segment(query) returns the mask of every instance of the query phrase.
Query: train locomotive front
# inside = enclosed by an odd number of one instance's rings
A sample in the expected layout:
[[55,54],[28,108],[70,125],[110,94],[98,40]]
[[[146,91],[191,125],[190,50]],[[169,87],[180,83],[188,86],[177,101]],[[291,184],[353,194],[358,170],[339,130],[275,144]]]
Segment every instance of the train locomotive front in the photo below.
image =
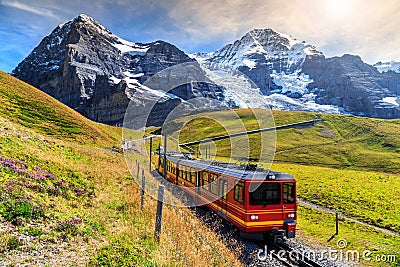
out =
[[253,239],[273,238],[276,243],[277,239],[285,237],[294,239],[295,235],[297,214],[296,189],[296,184],[295,180],[291,175],[284,173],[270,171],[266,172],[250,172],[244,180],[244,200],[243,202],[245,227],[242,232],[242,236]]
[[290,174],[258,169],[254,171],[243,170],[229,166],[222,166],[215,162],[210,163],[200,160],[191,160],[169,155],[165,159],[161,156],[158,163],[159,174],[164,175],[164,163],[166,170],[166,179],[172,183],[179,185],[193,200],[196,205],[206,206],[223,219],[237,227],[244,238],[259,240],[271,239],[277,243],[278,239],[295,237],[297,213],[296,181]]

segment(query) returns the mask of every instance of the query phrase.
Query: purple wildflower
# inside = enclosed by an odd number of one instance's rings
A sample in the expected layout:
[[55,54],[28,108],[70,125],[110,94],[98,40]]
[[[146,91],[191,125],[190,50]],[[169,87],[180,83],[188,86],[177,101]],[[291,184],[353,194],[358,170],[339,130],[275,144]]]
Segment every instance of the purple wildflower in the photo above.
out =
[[45,180],[45,179],[42,174],[36,174],[36,178],[41,181]]
[[73,225],[82,223],[82,219],[78,217],[76,217],[70,220],[68,220],[64,223],[70,226],[74,226]]
[[14,184],[10,182],[10,183],[4,190],[5,193],[8,193],[12,188]]
[[53,174],[49,173],[48,174],[47,172],[46,177],[52,180],[55,180],[55,176]]

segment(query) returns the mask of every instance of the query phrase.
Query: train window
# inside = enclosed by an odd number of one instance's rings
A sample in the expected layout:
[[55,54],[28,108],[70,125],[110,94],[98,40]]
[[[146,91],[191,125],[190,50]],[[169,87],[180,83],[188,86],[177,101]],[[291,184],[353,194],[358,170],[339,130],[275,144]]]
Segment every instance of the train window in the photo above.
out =
[[191,174],[190,179],[191,183],[196,184],[196,173],[195,169],[191,168],[190,176]]
[[218,176],[215,174],[210,174],[210,192],[216,195],[217,195],[217,182]]
[[187,167],[186,172],[186,180],[189,181],[190,181],[190,169],[191,168]]
[[190,167],[186,167],[186,180],[189,181],[190,181]]
[[240,203],[243,204],[244,200],[244,183],[239,181],[240,182],[237,182],[234,188],[234,200],[235,200]]
[[278,204],[281,202],[280,193],[280,184],[276,182],[266,182],[262,183],[251,183],[249,188],[250,202],[251,205],[261,205],[274,204]]
[[189,174],[190,168],[189,167],[185,167],[185,177],[184,178],[187,182],[189,179]]
[[283,193],[283,199],[284,203],[289,204],[293,204],[295,201],[295,196],[294,183],[283,183],[282,191]]
[[210,184],[209,177],[209,173],[204,171],[202,173],[202,185],[204,189],[209,191],[209,182]]
[[219,182],[219,194],[218,194],[220,198],[225,199],[227,198],[227,184],[228,184],[226,180],[222,179],[220,179]]
[[183,178],[183,170],[181,170],[183,169],[179,170],[179,177],[182,178]]

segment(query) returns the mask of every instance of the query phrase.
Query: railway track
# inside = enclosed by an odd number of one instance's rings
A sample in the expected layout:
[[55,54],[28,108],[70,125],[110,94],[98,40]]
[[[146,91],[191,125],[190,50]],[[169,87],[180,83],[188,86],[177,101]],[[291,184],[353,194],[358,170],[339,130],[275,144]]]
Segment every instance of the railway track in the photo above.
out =
[[[191,208],[192,214],[200,219],[214,231],[223,236],[222,240],[232,251],[245,266],[249,267],[262,266],[270,266],[281,267],[285,266],[290,267],[317,267],[340,266],[342,265],[322,264],[314,261],[308,257],[304,256],[301,252],[291,247],[285,243],[273,243],[271,242],[267,244],[256,241],[243,239],[232,226],[223,221],[220,217],[210,210],[204,207],[197,207]],[[185,204],[189,204],[185,193],[179,188],[164,180],[157,172],[153,172],[153,176],[166,186],[167,189],[174,193],[175,196],[180,195],[180,200]],[[264,251],[263,255],[265,255],[265,249],[267,246],[267,257],[264,259],[257,254],[257,251]],[[293,255],[299,255],[298,259]]]
[[291,247],[285,243],[270,243],[268,246],[268,253],[278,260],[284,265],[290,267],[295,267],[293,266],[302,267],[324,267],[321,264],[313,260],[305,255],[305,253],[302,253]]

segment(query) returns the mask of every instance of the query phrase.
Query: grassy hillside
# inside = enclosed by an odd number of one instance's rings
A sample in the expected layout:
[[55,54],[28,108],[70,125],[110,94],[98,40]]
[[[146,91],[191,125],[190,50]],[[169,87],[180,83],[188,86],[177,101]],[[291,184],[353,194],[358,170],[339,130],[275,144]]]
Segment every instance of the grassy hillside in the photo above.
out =
[[[300,129],[288,129],[275,132],[277,136],[276,152],[273,167],[274,169],[290,173],[299,180],[299,197],[319,205],[338,210],[375,225],[400,232],[399,213],[400,199],[397,194],[400,190],[400,183],[399,176],[393,173],[400,173],[400,120],[386,120],[337,115],[318,114],[303,112],[295,112],[273,111],[276,126],[320,118],[324,121],[310,128]],[[192,141],[225,134],[224,129],[214,121],[197,119],[188,123],[181,131],[180,136],[183,142]],[[249,110],[236,110],[248,130],[253,130],[257,125],[254,118]],[[229,156],[230,140],[215,141],[218,149],[218,156],[223,158]],[[260,147],[260,140],[256,138],[249,138],[254,152]],[[256,152],[253,157],[257,156]]]
[[[340,115],[320,114],[305,112],[272,111],[276,126],[320,118],[324,121],[311,128],[301,129],[289,129],[276,131],[277,144],[274,162],[283,162],[304,164],[308,165],[331,166],[341,168],[366,169],[396,173],[400,173],[400,120],[386,120]],[[186,124],[180,134],[180,142],[187,142],[221,135],[226,133],[223,127],[215,121],[209,120],[196,119]],[[257,121],[248,109],[236,110],[242,121],[231,122],[239,125],[243,122],[248,130],[258,129]],[[222,140],[216,142],[219,157],[228,157],[230,153],[230,140]],[[252,150],[251,157],[258,157],[260,143],[257,135],[249,135]],[[240,138],[235,139],[240,143]]]
[[[164,226],[173,236],[162,235],[161,244],[156,244],[153,239],[155,201],[147,197],[144,211],[139,210],[140,190],[134,182],[126,166],[123,154],[107,149],[114,146],[119,147],[121,140],[121,129],[91,122],[74,111],[38,90],[0,71],[0,261],[12,265],[39,265],[60,266],[70,265],[119,266],[170,266],[183,265],[182,258],[175,249],[176,245],[191,266],[224,266],[225,264],[212,248],[200,240],[184,220],[167,206],[164,211]],[[277,152],[273,169],[290,172],[298,179],[300,197],[318,204],[337,209],[359,219],[399,232],[399,200],[397,196],[400,189],[398,176],[399,168],[399,144],[400,121],[359,118],[355,117],[295,112],[273,112],[277,125],[323,117],[324,122],[311,129],[291,129],[277,132]],[[374,253],[383,252],[387,253],[398,252],[400,241],[396,238],[378,233],[344,220],[341,224],[341,236],[350,242],[350,248],[365,249],[374,248]],[[299,221],[300,233],[324,242],[333,232],[333,221],[331,217],[303,207],[299,211]],[[211,122],[194,121],[186,126],[181,137],[183,141],[190,141],[223,134],[224,130]],[[234,266],[240,265],[236,257],[223,245],[218,236],[191,215],[190,210],[180,210]],[[258,124],[247,110],[239,110],[240,115],[248,129],[256,129]],[[226,157],[230,142],[222,141],[218,145],[222,147],[220,156]],[[253,139],[253,155],[257,156],[257,138]],[[132,155],[145,165],[146,159],[138,155]],[[146,167],[145,174],[150,176]]]
[[[324,207],[330,208],[365,222],[400,233],[400,200],[399,196],[400,184],[400,120],[387,120],[338,115],[332,115],[301,112],[273,111],[276,126],[319,118],[325,120],[311,128],[299,129],[287,129],[276,132],[276,153],[272,169],[292,174],[298,180],[298,194],[300,198]],[[362,250],[373,249],[375,253],[397,254],[397,261],[394,265],[399,264],[400,257],[398,253],[400,245],[400,238],[383,234],[364,226],[359,225],[342,219],[341,226],[341,235],[335,239],[344,238],[349,241],[349,248]],[[330,215],[325,215],[302,206],[299,211],[299,224],[300,232],[318,239],[324,244],[334,232],[334,218]],[[187,142],[225,134],[224,129],[214,121],[197,119],[190,122],[183,128],[180,134],[181,142]],[[257,125],[254,118],[249,110],[237,110],[247,129],[252,131]],[[230,140],[216,141],[218,149],[218,157],[225,158],[229,156]],[[259,139],[251,137],[251,141],[253,157],[257,156],[257,149],[260,145]],[[383,263],[363,262],[368,265],[379,266]]]
[[[166,206],[164,225],[172,231],[177,228],[181,234],[172,245],[164,233],[161,238],[162,242],[158,245],[153,240],[155,200],[147,198],[145,209],[140,211],[140,190],[133,180],[127,168],[123,154],[107,149],[114,146],[120,147],[121,137],[121,129],[92,122],[40,91],[0,71],[0,261],[6,265],[55,266],[167,266],[182,265],[182,260],[175,250],[175,246],[179,247],[191,266],[203,266],[205,261],[212,266],[222,266],[223,262],[210,247],[203,244],[187,224],[170,208]],[[222,243],[216,235],[205,227],[199,226],[199,230],[220,249],[221,253],[233,263],[238,265],[236,258]],[[193,224],[201,225],[191,214],[189,210],[182,209],[182,213],[186,214]],[[141,156],[137,155],[139,161],[146,161]]]
[[34,130],[39,133],[64,139],[77,141],[82,143],[105,144],[118,140],[120,129],[113,127],[109,127],[99,124],[95,124],[78,113],[69,108],[48,95],[18,80],[13,78],[4,72],[0,72],[0,83],[1,85],[0,98],[1,105],[0,110],[1,117],[13,124],[20,125]]
[[275,160],[287,162],[339,167],[349,167],[353,169],[367,169],[398,173],[400,172],[400,158],[398,157],[400,150],[400,120],[387,120],[366,118],[340,115],[318,115],[306,113],[298,113],[286,114],[282,112],[276,112],[274,115],[277,125],[283,124],[297,120],[318,116],[325,121],[318,124],[314,127],[309,129],[294,129],[277,132],[278,144]]

